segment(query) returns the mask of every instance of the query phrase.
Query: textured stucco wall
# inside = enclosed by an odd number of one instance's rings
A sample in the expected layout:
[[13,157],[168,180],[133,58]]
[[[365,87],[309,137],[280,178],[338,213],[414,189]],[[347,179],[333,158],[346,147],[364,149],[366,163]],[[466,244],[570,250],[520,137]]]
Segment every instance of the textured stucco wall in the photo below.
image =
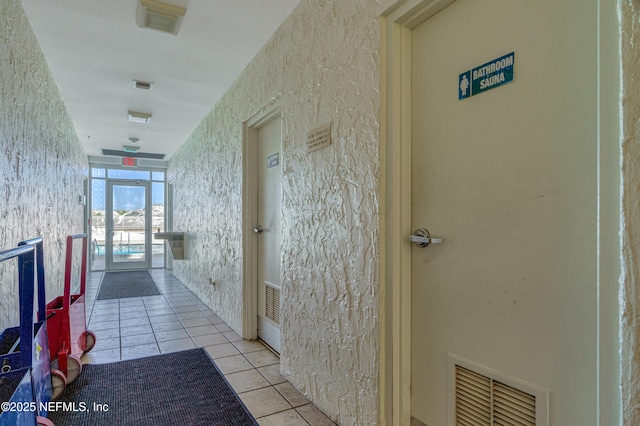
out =
[[[11,248],[24,239],[40,236],[44,239],[47,281],[47,300],[61,293],[64,269],[64,252],[66,234],[83,232],[83,211],[76,198],[84,192],[83,181],[89,171],[86,158],[65,106],[19,0],[0,0],[0,250]],[[18,306],[15,261],[10,261],[0,266],[0,329],[18,325]]]
[[623,112],[622,132],[623,138],[623,243],[624,281],[623,280],[621,353],[622,391],[623,400],[622,404],[624,424],[630,426],[640,424],[640,207],[640,70],[637,66],[640,62],[640,2],[636,0],[622,0],[621,5],[622,29]]
[[[282,106],[283,119],[282,178],[282,370],[287,378],[339,424],[376,424],[378,413],[378,393],[379,181],[379,45],[378,16],[392,1],[349,0],[345,1],[303,0],[171,160],[167,177],[176,186],[174,229],[189,233],[188,260],[175,262],[175,273],[239,333],[241,329],[242,277],[242,124],[278,97]],[[307,154],[305,141],[308,131],[331,122],[333,146]],[[209,276],[217,281],[215,288],[207,283]]]

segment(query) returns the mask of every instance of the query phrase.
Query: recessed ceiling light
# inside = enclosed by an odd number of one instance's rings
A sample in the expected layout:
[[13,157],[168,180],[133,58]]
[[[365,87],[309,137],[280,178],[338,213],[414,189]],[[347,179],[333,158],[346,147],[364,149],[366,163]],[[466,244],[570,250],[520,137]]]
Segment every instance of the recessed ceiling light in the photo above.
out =
[[133,122],[140,123],[149,123],[152,116],[152,114],[133,111],[128,111],[128,120]]
[[139,146],[135,146],[123,145],[123,151],[128,152],[138,152],[140,148]]
[[155,0],[139,0],[138,4],[136,20],[139,27],[152,29],[173,34],[177,34],[183,17],[186,13],[186,9],[178,6],[168,4]]
[[153,89],[154,83],[134,79],[131,86],[137,89],[145,90],[149,91]]

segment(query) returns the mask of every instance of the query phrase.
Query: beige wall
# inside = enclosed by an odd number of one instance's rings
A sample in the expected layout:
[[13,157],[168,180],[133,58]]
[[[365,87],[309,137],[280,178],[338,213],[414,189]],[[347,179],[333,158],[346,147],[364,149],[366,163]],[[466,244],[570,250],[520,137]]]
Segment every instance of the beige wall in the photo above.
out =
[[[379,181],[378,134],[379,96],[378,17],[385,8],[366,0],[302,1],[170,162],[169,179],[176,185],[174,230],[188,232],[188,260],[175,262],[175,274],[239,333],[242,328],[243,251],[242,246],[242,199],[243,123],[279,97],[283,112],[282,185],[282,368],[284,375],[326,413],[343,424],[375,424],[378,416],[378,351]],[[306,152],[306,133],[330,122],[332,126],[333,146],[311,153]],[[215,287],[208,284],[210,276],[218,283]]]
[[[22,240],[39,236],[43,237],[45,246],[47,289],[47,301],[59,295],[62,287],[64,267],[64,247],[66,234],[83,232],[83,211],[76,198],[84,192],[83,184],[88,168],[86,158],[57,87],[53,79],[19,0],[0,0],[0,250],[11,248]],[[15,261],[9,261],[0,268],[0,329],[18,325],[18,306]]]

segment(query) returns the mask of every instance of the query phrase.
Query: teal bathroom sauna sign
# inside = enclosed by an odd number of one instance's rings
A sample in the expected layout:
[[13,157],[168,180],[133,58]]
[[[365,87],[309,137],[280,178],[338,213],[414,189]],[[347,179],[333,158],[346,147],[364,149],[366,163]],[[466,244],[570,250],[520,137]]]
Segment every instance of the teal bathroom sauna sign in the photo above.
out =
[[498,87],[513,81],[515,53],[512,52],[508,54],[467,71],[459,75],[459,82],[458,89],[459,101],[478,94]]

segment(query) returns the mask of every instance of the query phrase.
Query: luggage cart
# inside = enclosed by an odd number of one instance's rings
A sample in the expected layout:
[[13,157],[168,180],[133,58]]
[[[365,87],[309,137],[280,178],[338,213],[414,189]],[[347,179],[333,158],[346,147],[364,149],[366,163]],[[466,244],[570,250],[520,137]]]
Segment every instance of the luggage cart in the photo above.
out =
[[[33,244],[24,244],[16,248],[0,252],[0,263],[18,257],[19,298],[20,304],[20,326],[6,329],[0,335],[0,398],[4,404],[0,408],[0,426],[29,425],[42,425],[53,426],[52,422],[46,418],[47,413],[46,408],[52,397],[52,381],[50,371],[44,299],[45,286],[44,277],[44,264],[42,254],[42,238],[31,240]],[[34,294],[36,290],[34,262],[38,263],[37,285],[38,299],[38,319],[34,319]]]
[[[76,234],[67,236],[64,287],[64,294],[55,298],[47,304],[47,321],[49,344],[49,351],[51,358],[51,367],[61,371],[65,375],[67,384],[72,382],[78,377],[82,370],[81,354],[88,352],[95,346],[96,340],[95,334],[86,328],[85,298],[87,263],[87,234]],[[80,279],[80,294],[71,294],[71,287],[73,263],[73,241],[77,239],[82,239],[82,249]]]

